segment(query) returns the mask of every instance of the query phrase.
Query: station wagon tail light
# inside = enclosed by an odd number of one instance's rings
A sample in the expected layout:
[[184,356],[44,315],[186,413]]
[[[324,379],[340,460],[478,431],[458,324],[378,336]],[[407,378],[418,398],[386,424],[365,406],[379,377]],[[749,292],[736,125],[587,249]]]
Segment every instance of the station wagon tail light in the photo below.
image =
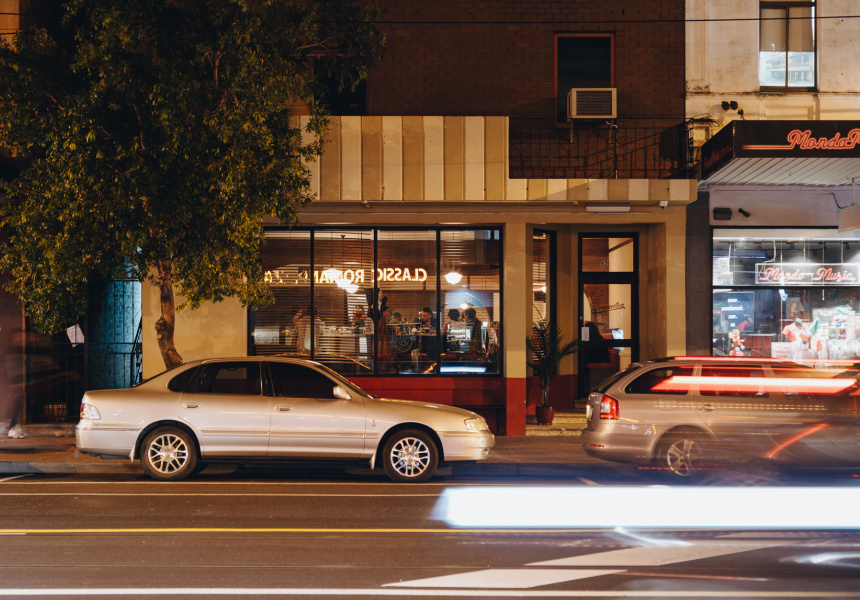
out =
[[80,411],[80,418],[83,420],[100,420],[100,414],[97,408],[90,404],[84,402],[81,404]]
[[464,421],[467,431],[475,432],[482,431],[489,431],[489,428],[485,420],[481,418],[471,418]]
[[600,403],[600,419],[615,420],[619,420],[619,412],[618,401],[610,396],[604,394]]

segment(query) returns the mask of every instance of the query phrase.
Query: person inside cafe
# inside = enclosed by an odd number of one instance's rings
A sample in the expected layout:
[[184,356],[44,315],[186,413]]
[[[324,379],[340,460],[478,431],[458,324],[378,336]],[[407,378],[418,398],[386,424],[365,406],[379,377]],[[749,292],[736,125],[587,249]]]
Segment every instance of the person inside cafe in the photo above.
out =
[[[309,353],[311,349],[311,333],[310,329],[311,321],[311,311],[309,307],[306,314],[300,309],[294,317],[294,322],[297,332],[297,342],[296,347],[298,352],[303,353]],[[313,346],[315,350],[319,350],[321,336],[325,324],[319,317],[319,309],[313,308]]]
[[483,354],[484,351],[483,340],[482,321],[477,318],[477,311],[472,307],[465,309],[465,319],[467,332],[469,336],[469,352]]
[[421,321],[419,325],[422,333],[436,333],[436,322],[432,312],[430,308],[426,307],[422,309],[421,317]]
[[379,333],[375,337],[376,351],[377,359],[383,372],[387,371],[392,359],[392,338],[393,334],[389,325],[392,314],[391,307],[385,306],[382,311],[379,320],[379,327],[375,330]]
[[455,308],[448,311],[446,320],[442,327],[442,337],[447,351],[459,351],[459,341],[454,334],[458,326],[461,322],[460,317],[460,311]]

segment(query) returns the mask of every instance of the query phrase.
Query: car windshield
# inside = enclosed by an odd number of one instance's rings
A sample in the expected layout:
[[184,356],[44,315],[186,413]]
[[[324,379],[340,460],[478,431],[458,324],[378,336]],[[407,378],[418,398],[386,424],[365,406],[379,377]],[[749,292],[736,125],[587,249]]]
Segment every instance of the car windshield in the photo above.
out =
[[316,366],[324,370],[327,375],[336,380],[336,383],[344,388],[366,398],[373,398],[373,396],[360,388],[339,374],[328,367],[319,363],[315,363]]

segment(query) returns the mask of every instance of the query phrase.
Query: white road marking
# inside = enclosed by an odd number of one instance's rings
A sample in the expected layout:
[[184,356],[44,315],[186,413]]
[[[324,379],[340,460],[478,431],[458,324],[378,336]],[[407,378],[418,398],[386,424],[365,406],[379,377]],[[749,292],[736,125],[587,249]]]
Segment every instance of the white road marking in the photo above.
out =
[[18,475],[4,478],[0,479],[0,483],[8,482],[14,480],[20,479],[22,478],[29,477],[33,474],[20,474],[22,475]]
[[587,485],[591,486],[595,486],[600,485],[595,482],[589,479],[582,477],[578,477],[577,479]]
[[659,566],[732,554],[782,545],[781,542],[735,543],[709,543],[684,545],[635,547],[531,563],[526,566],[547,566],[566,567],[570,566],[587,567],[630,567]]
[[523,589],[625,572],[621,570],[591,569],[488,569],[477,571],[387,584],[383,587],[465,588],[488,589]]
[[860,598],[860,592],[800,591],[654,591],[650,590],[636,591],[627,590],[617,591],[556,591],[520,590],[459,590],[449,589],[429,590],[357,588],[348,589],[326,588],[300,588],[294,589],[282,588],[239,588],[231,589],[209,588],[67,588],[0,589],[0,597],[29,596],[58,596],[62,597],[81,596],[89,597],[110,596],[214,596],[219,595],[256,597],[263,596],[333,596],[337,597],[356,596],[383,597],[481,597],[500,598],[505,597],[528,598],[812,598],[817,599],[840,598]]

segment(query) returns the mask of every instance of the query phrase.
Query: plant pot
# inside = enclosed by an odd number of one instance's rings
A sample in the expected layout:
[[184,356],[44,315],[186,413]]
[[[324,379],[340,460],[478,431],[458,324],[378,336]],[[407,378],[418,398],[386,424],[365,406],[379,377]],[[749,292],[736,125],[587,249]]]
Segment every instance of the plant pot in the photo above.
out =
[[554,408],[549,406],[536,406],[535,409],[536,416],[538,424],[543,425],[547,425],[552,424],[554,417]]

